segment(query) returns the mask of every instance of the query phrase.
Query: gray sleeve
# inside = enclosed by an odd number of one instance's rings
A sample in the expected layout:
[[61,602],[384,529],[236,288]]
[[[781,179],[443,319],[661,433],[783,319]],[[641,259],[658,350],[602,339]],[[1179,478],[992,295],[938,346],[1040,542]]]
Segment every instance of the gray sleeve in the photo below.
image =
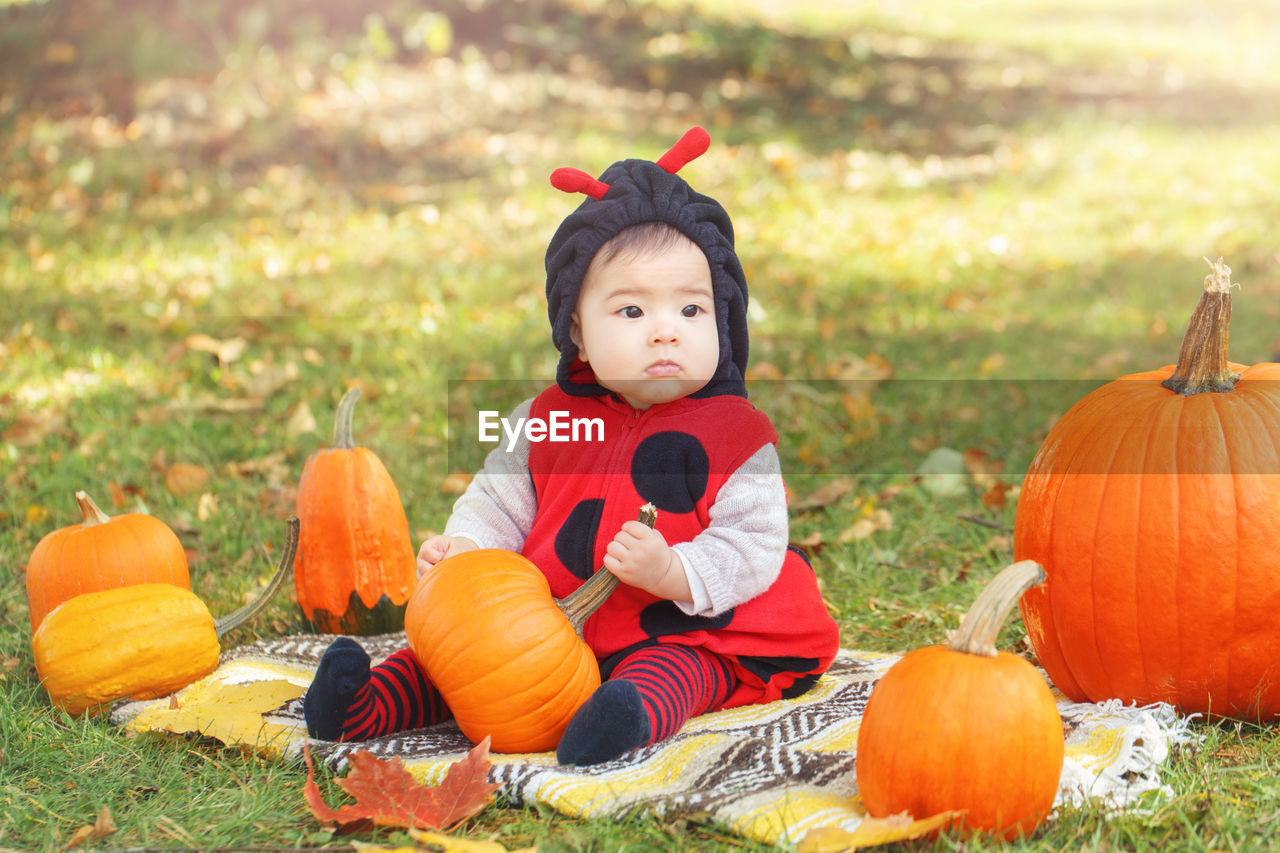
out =
[[[520,552],[531,529],[537,507],[536,495],[528,467],[530,449],[528,440],[522,432],[509,450],[505,438],[487,456],[484,465],[455,503],[444,530],[445,535],[467,538],[483,548],[500,548]],[[518,405],[506,418],[513,423],[519,418],[527,418],[532,404],[532,398]]]
[[[751,456],[721,487],[711,508],[709,526],[691,541],[673,545],[690,573],[694,597],[692,608],[680,605],[692,615],[716,615],[744,603],[765,591],[779,576],[788,545],[789,527],[785,491],[776,449],[769,443]],[[698,594],[704,589],[704,599]]]

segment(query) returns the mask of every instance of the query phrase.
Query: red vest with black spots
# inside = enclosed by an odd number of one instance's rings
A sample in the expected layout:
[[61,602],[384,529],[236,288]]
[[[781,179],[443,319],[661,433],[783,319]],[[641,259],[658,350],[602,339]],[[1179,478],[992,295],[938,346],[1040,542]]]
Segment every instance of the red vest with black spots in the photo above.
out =
[[[601,565],[607,544],[626,521],[635,519],[641,506],[650,501],[658,508],[657,527],[669,544],[690,541],[710,525],[710,510],[723,483],[755,452],[778,437],[768,418],[742,397],[726,395],[700,399],[685,398],[639,411],[613,396],[572,397],[555,385],[535,398],[529,416],[561,424],[559,433],[572,439],[571,422],[577,418],[578,440],[532,442],[528,465],[537,497],[537,514],[522,552],[546,574],[554,597],[566,597]],[[838,649],[838,631],[820,595],[813,570],[799,552],[788,549],[779,577],[766,592],[726,613],[710,617],[688,616],[671,602],[624,583],[586,623],[583,636],[602,663],[605,675],[628,651],[658,642],[698,646],[725,657],[733,666],[739,683],[723,708],[761,702],[804,692],[828,666]]]

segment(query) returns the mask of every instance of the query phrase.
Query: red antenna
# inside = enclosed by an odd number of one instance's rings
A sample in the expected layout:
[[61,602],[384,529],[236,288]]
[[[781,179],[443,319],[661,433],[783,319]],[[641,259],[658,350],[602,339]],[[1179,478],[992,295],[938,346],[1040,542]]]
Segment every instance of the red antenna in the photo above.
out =
[[708,150],[710,142],[710,135],[703,127],[695,126],[685,133],[678,142],[674,145],[657,161],[657,165],[669,173],[674,174],[686,164],[700,156]]
[[554,187],[568,193],[581,192],[597,200],[601,199],[611,189],[609,185],[598,180],[578,169],[570,168],[558,168],[551,174],[550,181]]
[[[710,142],[710,135],[703,127],[695,126],[685,133],[655,164],[670,174],[674,174],[687,163],[700,156],[708,150]],[[558,168],[551,173],[550,182],[556,188],[568,193],[582,193],[600,201],[610,189],[610,185],[596,179],[581,170],[573,168]]]

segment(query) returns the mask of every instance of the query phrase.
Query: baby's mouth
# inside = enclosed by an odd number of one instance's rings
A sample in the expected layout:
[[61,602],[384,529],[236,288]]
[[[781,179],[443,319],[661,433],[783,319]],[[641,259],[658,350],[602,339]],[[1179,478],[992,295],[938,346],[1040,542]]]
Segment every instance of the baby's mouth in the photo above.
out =
[[662,360],[653,363],[646,368],[645,373],[651,377],[668,377],[677,376],[681,371],[680,365],[676,362],[668,360]]

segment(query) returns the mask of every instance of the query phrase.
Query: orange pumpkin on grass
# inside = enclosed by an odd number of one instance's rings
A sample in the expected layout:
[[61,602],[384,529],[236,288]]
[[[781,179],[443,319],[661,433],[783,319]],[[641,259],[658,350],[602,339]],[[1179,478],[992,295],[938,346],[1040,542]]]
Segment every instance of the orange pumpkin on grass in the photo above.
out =
[[353,444],[352,415],[360,389],[350,389],[342,398],[337,409],[332,447],[312,454],[306,461],[299,484],[296,504],[301,530],[294,580],[297,599],[305,619],[314,630],[324,633],[367,635],[397,631],[403,626],[403,612],[416,581],[416,557],[412,547],[407,519],[396,484],[381,461],[371,450]]
[[1048,584],[1022,598],[1022,613],[1035,653],[1054,684],[1076,701],[1169,702],[1181,711],[1258,720],[1280,718],[1280,400],[1280,363],[1235,364],[1228,361],[1228,326],[1231,314],[1230,269],[1220,261],[1214,264],[1184,337],[1177,364],[1120,378],[1083,397],[1056,422],[1030,465],[1019,497],[1015,519],[1015,558],[1039,561],[1048,573]]
[[26,587],[32,633],[36,631],[47,614],[63,602],[77,595],[141,583],[167,583],[189,590],[190,578],[186,553],[176,534],[162,520],[144,513],[131,513],[108,517],[85,491],[78,491],[75,496],[83,516],[83,522],[52,531],[38,542],[29,559],[26,572]]
[[1041,566],[1025,560],[1006,568],[983,590],[948,643],[914,650],[895,663],[875,685],[864,710],[857,741],[856,774],[861,798],[868,813],[879,819],[905,811],[917,820],[957,811],[952,826],[963,831],[991,833],[1008,839],[1031,832],[1048,816],[1056,796],[1064,758],[1064,732],[1054,696],[1042,675],[1025,659],[993,647],[1002,624],[1023,591],[1045,579]]

